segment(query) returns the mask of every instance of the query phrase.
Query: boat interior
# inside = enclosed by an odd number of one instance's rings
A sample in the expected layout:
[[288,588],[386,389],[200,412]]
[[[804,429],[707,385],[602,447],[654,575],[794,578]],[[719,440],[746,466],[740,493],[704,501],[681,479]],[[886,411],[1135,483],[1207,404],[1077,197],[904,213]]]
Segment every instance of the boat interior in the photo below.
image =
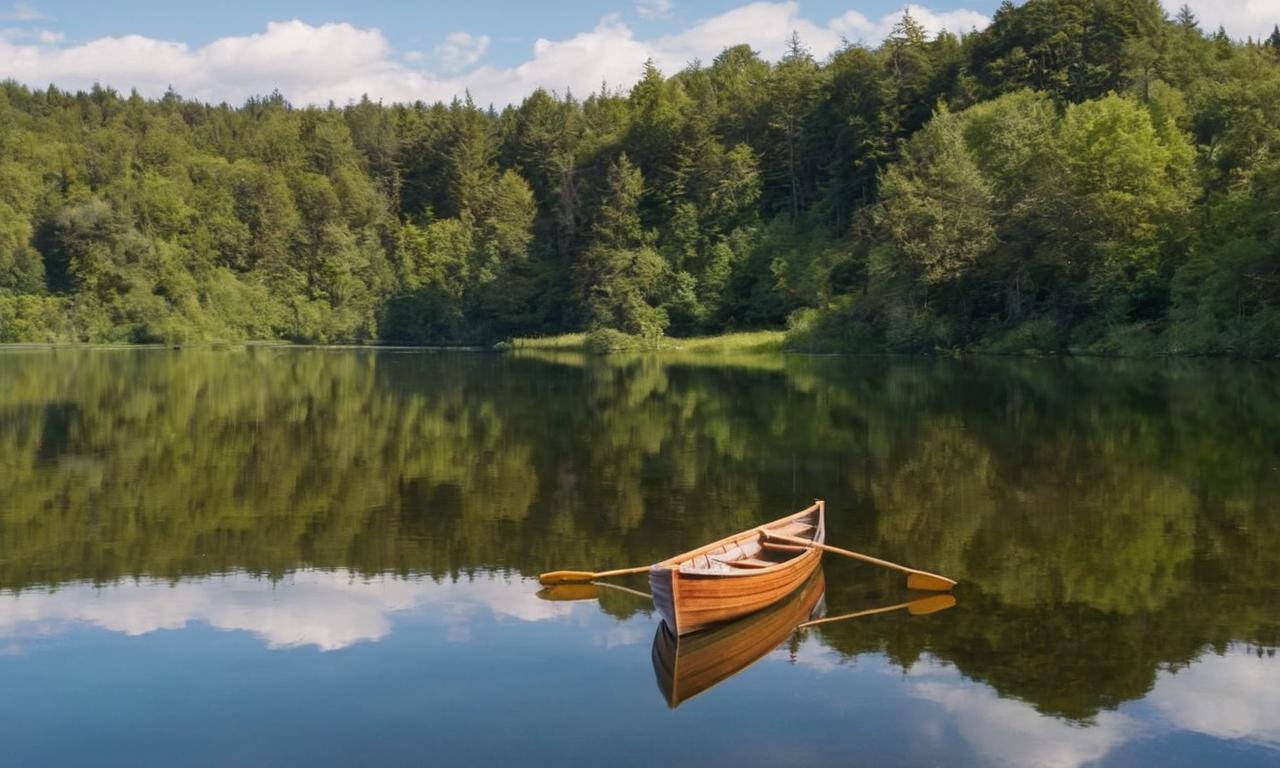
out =
[[[763,531],[753,530],[699,552],[680,564],[679,571],[683,574],[712,574],[725,575],[744,574],[783,563],[810,550],[806,547],[767,541]],[[816,536],[819,523],[819,513],[815,510],[805,516],[782,521],[775,525],[766,526],[771,532],[812,540]]]

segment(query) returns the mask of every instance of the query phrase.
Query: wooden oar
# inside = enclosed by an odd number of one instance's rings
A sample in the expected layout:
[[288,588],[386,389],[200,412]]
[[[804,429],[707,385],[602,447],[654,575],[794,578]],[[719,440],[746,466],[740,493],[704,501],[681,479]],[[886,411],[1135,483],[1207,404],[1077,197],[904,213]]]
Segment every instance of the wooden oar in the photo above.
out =
[[553,586],[545,587],[536,593],[539,598],[552,601],[575,601],[593,599],[597,599],[601,588],[617,591],[649,600],[653,598],[649,593],[606,582],[593,581],[588,583],[574,582],[558,584]]
[[544,573],[539,576],[539,582],[544,585],[550,585],[574,583],[585,583],[608,577],[646,572],[650,570],[650,566],[645,566],[599,572],[573,571],[566,570]]
[[572,601],[597,599],[600,591],[596,585],[589,583],[567,583],[542,588],[536,594],[538,598],[551,601]]
[[766,538],[809,547],[814,547],[830,552],[884,567],[900,571],[908,574],[907,583],[908,588],[929,591],[950,591],[958,582],[946,577],[894,563],[859,553],[804,539],[766,530],[762,531]]
[[929,597],[885,607],[871,609],[825,618],[809,621],[798,625],[796,629],[802,629],[827,623],[890,612],[906,608],[911,615],[925,615],[953,607],[956,603],[956,599],[950,595],[935,595]]

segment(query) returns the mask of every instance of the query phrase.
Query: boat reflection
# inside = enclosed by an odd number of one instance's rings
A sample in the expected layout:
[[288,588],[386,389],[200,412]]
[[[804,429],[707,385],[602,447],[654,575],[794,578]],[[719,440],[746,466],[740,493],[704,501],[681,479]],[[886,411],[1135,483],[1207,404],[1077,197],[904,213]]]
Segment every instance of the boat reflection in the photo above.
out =
[[664,621],[659,624],[652,646],[652,660],[659,688],[671,708],[677,708],[682,703],[748,667],[782,644],[800,624],[820,613],[825,590],[824,571],[819,567],[807,581],[790,596],[770,607],[740,619],[688,635],[677,636]]
[[913,616],[921,616],[949,609],[957,603],[953,595],[933,595],[902,603],[825,618],[813,618],[822,613],[826,583],[820,567],[806,583],[790,596],[768,608],[735,621],[679,637],[664,621],[660,623],[653,642],[652,661],[659,689],[673,710],[684,702],[750,666],[787,641],[794,632],[823,624],[902,610]]

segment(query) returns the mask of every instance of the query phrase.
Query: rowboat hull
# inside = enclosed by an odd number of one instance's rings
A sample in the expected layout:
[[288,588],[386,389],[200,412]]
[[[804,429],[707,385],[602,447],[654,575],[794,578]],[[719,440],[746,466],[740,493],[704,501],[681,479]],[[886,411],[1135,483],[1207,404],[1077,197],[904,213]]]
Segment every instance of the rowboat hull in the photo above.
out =
[[[796,591],[817,568],[821,560],[821,549],[797,547],[795,552],[779,546],[765,551],[762,531],[769,529],[781,531],[806,529],[805,537],[817,543],[825,542],[824,502],[819,501],[805,510],[740,533],[658,563],[650,569],[649,578],[654,604],[672,631],[681,636],[761,610]],[[770,559],[765,567],[733,568],[732,558],[745,552],[751,554],[747,559],[756,563],[764,562],[756,554]]]
[[674,635],[665,622],[660,623],[652,646],[652,660],[658,687],[672,709],[685,701],[745,669],[785,642],[799,624],[811,618],[824,595],[825,585],[822,571],[819,567],[796,592],[773,605],[756,613],[683,637]]

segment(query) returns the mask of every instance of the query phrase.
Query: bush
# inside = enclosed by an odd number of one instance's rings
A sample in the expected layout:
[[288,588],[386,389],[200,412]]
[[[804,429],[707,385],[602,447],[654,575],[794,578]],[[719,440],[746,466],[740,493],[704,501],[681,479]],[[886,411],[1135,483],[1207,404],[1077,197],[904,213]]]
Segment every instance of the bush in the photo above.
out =
[[585,351],[591,354],[603,355],[621,352],[648,351],[661,349],[663,345],[661,337],[631,335],[610,328],[599,328],[587,334],[584,344]]
[[875,328],[854,316],[854,297],[847,297],[831,307],[823,310],[811,309],[798,310],[789,317],[785,345],[788,350],[809,353],[862,352],[882,349],[883,342]]
[[52,343],[77,341],[73,327],[69,321],[65,299],[52,296],[21,295],[17,296],[0,296],[0,343]]
[[995,335],[979,347],[982,351],[1000,354],[1045,354],[1063,350],[1063,338],[1058,326],[1049,319],[1039,318],[1022,323],[1007,331]]

